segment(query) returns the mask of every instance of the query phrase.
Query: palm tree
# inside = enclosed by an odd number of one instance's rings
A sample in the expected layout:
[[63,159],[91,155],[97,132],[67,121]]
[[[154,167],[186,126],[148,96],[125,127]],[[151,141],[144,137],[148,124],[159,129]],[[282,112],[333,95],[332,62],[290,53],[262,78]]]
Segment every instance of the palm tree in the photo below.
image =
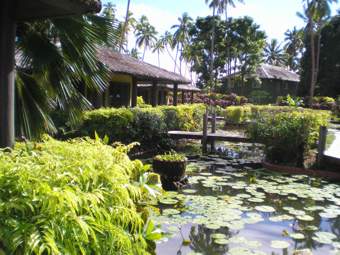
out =
[[288,59],[287,58],[288,66],[289,66],[291,70],[297,71],[298,67],[298,58],[302,53],[303,47],[304,49],[303,38],[304,34],[302,29],[298,29],[295,27],[291,30],[287,30],[285,33],[285,39],[284,39],[286,43],[284,46]]
[[147,49],[152,47],[157,40],[157,32],[154,26],[153,26],[149,23],[148,19],[144,14],[140,19],[139,23],[136,26],[135,30],[136,40],[136,44],[139,48],[144,47],[143,53],[142,60],[144,60],[145,54]]
[[22,23],[18,26],[16,41],[17,63],[16,87],[17,105],[16,125],[18,129],[17,135],[24,135],[29,138],[46,131],[55,132],[55,127],[50,115],[52,110],[59,109],[68,114],[70,121],[75,122],[83,110],[92,108],[90,102],[79,92],[78,87],[81,83],[86,89],[96,92],[104,91],[110,78],[108,70],[96,61],[96,47],[114,41],[115,31],[112,25],[112,20],[93,15],[75,17],[68,17],[28,23]]
[[121,52],[123,47],[124,40],[126,36],[126,32],[127,30],[128,24],[130,13],[130,0],[127,1],[127,6],[126,11],[125,20],[124,24],[122,28],[121,37],[119,52]]
[[284,66],[286,62],[286,56],[277,39],[272,39],[270,43],[267,43],[265,48],[264,51],[265,62],[268,64],[273,65],[280,66]]
[[160,53],[162,53],[165,49],[164,40],[162,37],[158,39],[153,48],[153,52],[152,50],[153,54],[155,52],[157,52],[158,56],[158,65],[160,68]]
[[179,17],[178,20],[179,24],[173,25],[172,28],[177,30],[174,33],[173,43],[173,47],[176,47],[175,68],[176,71],[178,53],[180,53],[180,64],[179,71],[180,69],[180,74],[182,73],[182,69],[183,51],[184,47],[188,44],[190,40],[189,31],[193,21],[191,17],[186,12],[182,14],[182,17]]
[[321,31],[324,26],[329,19],[331,15],[331,11],[330,4],[339,2],[337,0],[303,0],[304,4],[304,13],[297,13],[298,16],[304,20],[307,24],[305,29],[310,41],[311,62],[311,66],[309,100],[309,105],[311,105],[313,99],[318,76],[319,64],[320,51],[321,35]]

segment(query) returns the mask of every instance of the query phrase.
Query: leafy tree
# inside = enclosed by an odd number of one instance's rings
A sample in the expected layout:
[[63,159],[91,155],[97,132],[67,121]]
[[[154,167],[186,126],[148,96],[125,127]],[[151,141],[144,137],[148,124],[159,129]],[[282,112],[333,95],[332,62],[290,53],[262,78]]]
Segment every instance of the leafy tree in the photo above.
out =
[[[309,48],[306,54],[310,54],[310,70],[308,79],[310,84],[309,87],[309,105],[313,104],[312,103],[312,98],[313,98],[318,77],[320,57],[321,37],[321,30],[330,19],[331,11],[330,4],[338,0],[303,0],[304,4],[304,13],[298,13],[298,16],[304,20],[307,24],[305,29],[306,33],[306,44]],[[308,70],[303,70],[304,72],[308,74]],[[303,85],[302,88],[301,92],[303,93]]]
[[301,56],[302,56],[304,48],[303,38],[304,36],[304,32],[302,29],[298,29],[295,27],[291,30],[287,30],[285,33],[285,44],[284,46],[285,52],[287,56],[287,64],[290,69],[294,71],[299,71],[300,67]]
[[160,53],[164,52],[165,48],[164,41],[162,37],[158,39],[153,48],[153,51],[151,52],[155,53],[153,52],[157,52],[158,58],[158,65],[160,68]]
[[273,39],[269,42],[271,43],[266,43],[266,46],[264,50],[264,54],[265,62],[268,64],[278,66],[284,66],[286,63],[286,55],[284,51],[279,43],[277,39]]
[[[215,18],[216,26],[216,42],[214,48],[214,54],[215,58],[214,65],[214,83],[223,78],[223,75],[228,73],[227,61],[230,61],[231,66],[229,67],[236,73],[240,70],[243,82],[246,74],[253,74],[260,63],[261,63],[263,50],[265,43],[265,33],[259,30],[259,26],[249,17],[228,20],[229,24],[228,25],[218,17]],[[193,59],[193,65],[192,70],[197,73],[199,79],[198,83],[201,87],[208,86],[210,79],[210,70],[209,66],[211,56],[209,51],[211,44],[211,35],[206,32],[210,30],[214,23],[213,18],[210,16],[203,18],[198,18],[190,33],[192,37],[190,49],[190,54]],[[227,45],[230,45],[230,60],[227,59],[227,51],[225,50]]]
[[331,21],[322,29],[321,34],[320,63],[320,67],[317,84],[316,93],[320,95],[325,96],[335,97],[340,94],[340,30],[340,14],[333,17]]
[[75,122],[82,111],[91,107],[90,103],[78,89],[78,85],[82,84],[86,90],[97,92],[102,91],[106,88],[110,76],[108,70],[96,61],[96,46],[115,42],[115,30],[110,19],[93,15],[86,16],[49,19],[44,21],[26,22],[18,25],[16,41],[17,58],[16,95],[16,117],[17,135],[23,135],[30,138],[46,131],[52,132],[56,130],[50,114],[55,109],[60,109],[68,115],[71,122]]
[[139,48],[144,47],[142,59],[144,60],[145,54],[147,49],[151,49],[157,40],[157,36],[156,38],[157,32],[155,28],[155,27],[150,24],[148,19],[144,14],[140,19],[136,26],[135,30],[136,40],[136,44]]

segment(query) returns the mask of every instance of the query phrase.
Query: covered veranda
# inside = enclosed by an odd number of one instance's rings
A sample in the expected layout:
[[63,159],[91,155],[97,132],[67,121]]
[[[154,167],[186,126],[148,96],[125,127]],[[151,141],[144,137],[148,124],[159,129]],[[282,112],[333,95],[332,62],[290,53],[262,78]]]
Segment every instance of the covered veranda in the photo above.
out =
[[15,51],[16,29],[16,24],[20,22],[31,21],[38,19],[82,14],[90,12],[99,12],[101,8],[101,4],[100,0],[14,0],[1,0],[0,17],[0,101],[0,148],[13,147],[15,139],[15,81]]
[[[126,86],[125,95],[127,92],[129,100],[126,106],[136,107],[137,103],[138,89],[144,86],[148,87],[150,90],[150,103],[153,107],[159,105],[163,99],[161,99],[159,92],[165,88],[173,93],[173,105],[177,105],[179,93],[184,85],[190,88],[191,81],[181,75],[166,70],[137,59],[130,56],[119,53],[107,48],[100,48],[97,55],[99,61],[110,69],[112,74],[112,83],[109,87],[120,86]],[[107,92],[100,96],[101,103],[96,106],[113,106],[110,103],[110,87]],[[194,87],[192,91],[195,91]]]

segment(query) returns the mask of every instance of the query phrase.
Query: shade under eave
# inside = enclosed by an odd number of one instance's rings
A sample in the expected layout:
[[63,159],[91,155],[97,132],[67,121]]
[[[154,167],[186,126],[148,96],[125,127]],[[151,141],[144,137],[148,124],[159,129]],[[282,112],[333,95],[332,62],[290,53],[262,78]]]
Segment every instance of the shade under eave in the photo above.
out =
[[15,17],[17,21],[22,21],[38,19],[46,18],[59,17],[73,15],[79,15],[87,13],[95,12],[99,12],[101,8],[101,4],[100,0],[16,0],[16,10]]

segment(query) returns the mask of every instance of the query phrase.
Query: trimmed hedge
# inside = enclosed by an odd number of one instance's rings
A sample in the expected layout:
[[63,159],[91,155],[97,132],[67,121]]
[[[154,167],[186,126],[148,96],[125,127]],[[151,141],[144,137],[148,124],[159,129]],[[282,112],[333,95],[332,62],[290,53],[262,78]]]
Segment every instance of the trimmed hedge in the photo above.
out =
[[[68,254],[72,255],[85,254],[148,254],[147,238],[145,234],[145,221],[137,208],[136,203],[147,196],[140,185],[135,184],[146,169],[140,161],[131,161],[126,154],[128,147],[120,146],[115,148],[104,145],[99,141],[84,139],[78,139],[67,142],[60,142],[48,137],[41,143],[17,144],[16,148],[9,153],[0,150],[0,254]],[[131,117],[125,113],[122,118],[122,123]]]
[[233,106],[227,107],[223,114],[226,119],[227,123],[238,124],[242,124],[246,122],[252,121],[263,114],[269,114],[274,115],[285,112],[287,113],[294,112],[302,112],[319,113],[323,113],[326,111],[308,109],[297,107],[283,106],[261,105],[252,105],[248,105],[240,106]]
[[304,109],[297,109],[280,112],[275,112],[269,111],[265,112],[261,111],[252,119],[253,121],[248,128],[248,133],[254,141],[265,144],[267,161],[268,160],[275,163],[293,164],[299,167],[304,167],[304,158],[310,150],[315,147],[318,140],[320,126],[327,126],[331,116],[329,111],[319,111]]
[[145,107],[147,108],[108,108],[89,111],[84,113],[82,122],[78,128],[80,135],[94,137],[96,132],[100,137],[108,136],[111,142],[121,142],[125,144],[135,142],[139,142],[143,148],[167,148],[170,142],[167,135],[167,130],[197,131],[202,129],[202,125],[203,115],[206,107],[202,104],[194,104],[192,105],[166,106],[161,106],[153,108]]

